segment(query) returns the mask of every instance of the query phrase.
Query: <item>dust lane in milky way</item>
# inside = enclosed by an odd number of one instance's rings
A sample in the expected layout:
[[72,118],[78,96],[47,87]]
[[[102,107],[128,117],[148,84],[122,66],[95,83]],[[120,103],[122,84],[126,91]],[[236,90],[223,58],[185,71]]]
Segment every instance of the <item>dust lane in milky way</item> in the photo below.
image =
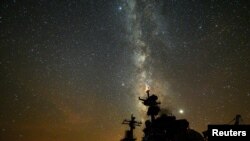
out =
[[[249,23],[249,8],[246,2],[241,0],[221,1],[214,1],[154,0],[53,0],[17,1],[3,1],[0,5],[0,93],[0,140],[11,141],[15,140],[26,141],[56,141],[80,141],[88,139],[90,141],[116,141],[122,138],[126,127],[120,124],[124,118],[129,118],[131,113],[134,113],[138,120],[147,120],[145,109],[137,98],[145,96],[146,87],[159,96],[162,112],[171,112],[179,118],[187,118],[191,127],[201,132],[205,130],[208,123],[228,123],[237,114],[241,114],[245,123],[249,123],[250,115],[249,109],[250,105],[250,71]],[[142,134],[142,128],[138,128],[135,135],[139,141]]]
[[[126,14],[126,22],[127,38],[130,44],[128,45],[132,46],[133,52],[133,59],[135,66],[135,77],[131,81],[134,85],[133,92],[136,98],[136,102],[139,109],[142,109],[140,117],[144,113],[145,115],[145,108],[138,99],[138,97],[145,96],[145,90],[148,86],[149,89],[155,88],[155,92],[157,90],[158,94],[162,100],[166,99],[167,87],[167,80],[165,80],[163,84],[163,80],[155,80],[152,76],[154,69],[151,65],[155,62],[151,55],[151,51],[154,47],[150,42],[153,38],[166,29],[161,21],[164,17],[160,15],[162,8],[163,3],[159,3],[154,1],[127,1],[122,5],[124,5],[123,9],[125,10]],[[170,42],[166,40],[165,42]]]

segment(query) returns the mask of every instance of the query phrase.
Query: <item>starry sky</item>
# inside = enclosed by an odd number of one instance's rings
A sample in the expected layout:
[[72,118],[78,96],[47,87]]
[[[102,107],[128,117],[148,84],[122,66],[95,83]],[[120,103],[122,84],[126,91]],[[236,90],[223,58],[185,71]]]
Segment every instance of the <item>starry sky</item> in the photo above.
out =
[[[218,124],[226,124],[233,119],[236,114],[241,114],[245,124],[250,123],[250,49],[249,36],[250,10],[246,0],[210,0],[205,1],[195,0],[190,1],[180,0],[35,0],[1,0],[0,6],[0,140],[9,141],[97,141],[116,141],[122,138],[127,127],[120,123],[133,113],[140,122],[147,119],[144,106],[138,100],[138,96],[145,96],[145,89],[148,88],[159,96],[161,104],[162,113],[171,112],[179,119],[186,118],[190,123],[190,127],[200,132],[204,131],[209,123]],[[143,126],[136,129],[136,138],[141,139]]]

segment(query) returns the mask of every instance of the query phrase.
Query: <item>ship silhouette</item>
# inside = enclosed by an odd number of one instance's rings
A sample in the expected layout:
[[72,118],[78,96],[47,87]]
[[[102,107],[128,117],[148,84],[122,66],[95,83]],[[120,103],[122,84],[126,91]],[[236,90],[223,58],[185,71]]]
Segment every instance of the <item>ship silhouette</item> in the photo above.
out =
[[[238,114],[227,124],[223,124],[226,125],[235,125],[233,126],[243,125],[243,120],[241,115],[239,114]],[[204,141],[208,141],[208,130],[204,131],[202,133],[204,137]],[[234,122],[233,124],[231,123]]]
[[[147,90],[146,93],[147,96],[144,99],[139,97],[139,99],[147,108],[147,116],[151,118],[145,121],[145,127],[143,130],[144,135],[142,139],[140,140],[145,141],[204,141],[205,139],[200,133],[194,130],[189,128],[189,122],[185,119],[176,119],[175,115],[170,114],[166,114],[158,115],[160,111],[160,102],[157,101],[158,97],[154,94],[150,94],[150,90]],[[134,136],[133,132],[136,126],[139,126],[143,123],[136,121],[135,122],[135,118],[132,114],[131,116],[131,120],[125,120],[124,119],[123,124],[128,124],[130,128],[129,130],[126,130],[124,138],[120,140],[123,141],[135,141],[136,139]]]

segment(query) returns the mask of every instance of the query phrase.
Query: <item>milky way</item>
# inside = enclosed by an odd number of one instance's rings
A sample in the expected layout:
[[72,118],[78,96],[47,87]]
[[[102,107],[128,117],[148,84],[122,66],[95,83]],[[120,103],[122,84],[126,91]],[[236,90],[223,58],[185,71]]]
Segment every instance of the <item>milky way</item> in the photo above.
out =
[[[232,120],[236,114],[241,114],[245,123],[249,123],[250,115],[249,109],[250,105],[250,71],[249,19],[250,11],[246,1],[236,0],[225,1],[173,0],[45,0],[22,1],[17,0],[13,1],[3,1],[0,5],[0,81],[0,140],[9,141],[82,141],[87,139],[91,141],[116,141],[122,138],[127,127],[121,124],[124,118],[129,118],[132,113],[141,121],[148,119],[145,108],[138,99],[138,97],[146,97],[145,89],[149,88],[151,93],[158,95],[162,113],[171,112],[179,119],[186,118],[190,123],[190,127],[200,132],[204,131],[209,123],[218,123],[225,124]],[[143,135],[143,126],[136,129],[135,135],[139,141]]]
[[[126,21],[127,37],[133,50],[133,61],[135,65],[135,76],[132,80],[134,87],[134,91],[136,99],[136,103],[138,103],[139,108],[138,110],[142,109],[145,115],[145,108],[138,99],[138,97],[145,97],[145,89],[157,89],[158,95],[164,100],[167,92],[166,87],[162,82],[163,80],[156,79],[152,78],[152,74],[154,70],[153,65],[154,59],[151,54],[151,50],[155,47],[149,43],[155,36],[163,30],[162,24],[160,20],[159,20],[161,8],[162,4],[157,2],[148,0],[144,1],[139,0],[137,1],[128,1],[124,5],[126,12]],[[164,80],[166,82],[168,81]]]

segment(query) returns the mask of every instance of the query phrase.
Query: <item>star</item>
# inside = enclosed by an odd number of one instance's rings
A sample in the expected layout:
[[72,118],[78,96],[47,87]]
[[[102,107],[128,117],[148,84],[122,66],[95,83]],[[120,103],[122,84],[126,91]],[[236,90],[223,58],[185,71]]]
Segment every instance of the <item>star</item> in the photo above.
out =
[[119,6],[118,9],[120,11],[124,8],[121,6]]
[[125,84],[123,81],[121,85],[122,86],[123,86],[124,88]]
[[[160,109],[162,114],[172,113],[189,121],[191,127],[200,132],[204,131],[207,123],[226,122],[233,118],[231,114],[236,112],[241,114],[246,124],[250,124],[250,108],[249,71],[249,61],[250,52],[248,35],[250,30],[247,22],[249,15],[247,3],[239,0],[235,2],[227,1],[222,3],[214,1],[208,5],[203,1],[189,1],[165,0],[129,0],[109,1],[105,0],[77,1],[62,0],[61,4],[54,2],[41,1],[28,3],[15,0],[8,0],[1,5],[0,24],[1,28],[0,37],[0,64],[1,68],[0,79],[1,89],[0,108],[1,138],[7,141],[20,136],[24,141],[43,140],[51,140],[51,136],[64,141],[83,141],[86,137],[90,141],[113,141],[121,139],[126,129],[119,123],[133,112],[138,120],[145,121],[151,117],[147,117],[147,109],[137,97],[146,98],[153,95],[157,96]],[[142,127],[136,131],[135,138],[143,137]],[[66,135],[64,131],[70,131]]]
[[180,109],[179,112],[180,114],[184,114],[184,110],[182,109]]

